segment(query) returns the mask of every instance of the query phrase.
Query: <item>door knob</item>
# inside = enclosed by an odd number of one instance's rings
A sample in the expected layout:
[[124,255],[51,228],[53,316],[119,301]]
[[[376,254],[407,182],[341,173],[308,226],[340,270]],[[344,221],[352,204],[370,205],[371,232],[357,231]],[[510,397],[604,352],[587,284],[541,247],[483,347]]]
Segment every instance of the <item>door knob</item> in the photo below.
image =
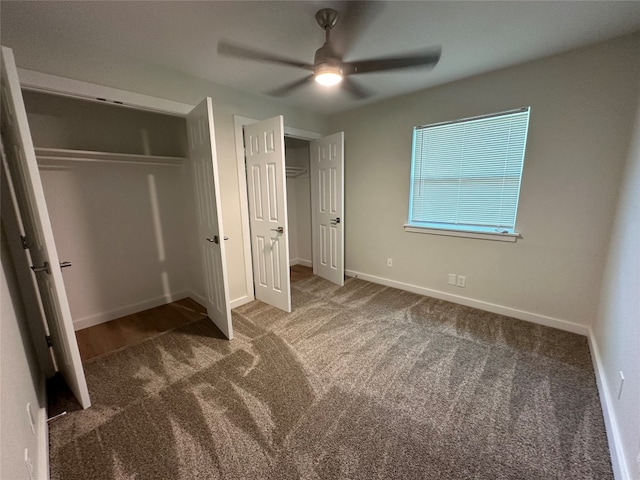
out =
[[[30,267],[35,273],[44,272],[51,274],[51,270],[49,262],[43,262],[45,263],[41,266],[32,266]],[[60,268],[72,267],[72,263],[68,261],[62,261],[64,262],[60,262]]]
[[271,229],[269,230],[274,231],[278,233],[283,233],[284,231],[283,227],[281,226],[280,226],[275,229]]
[[336,217],[335,219],[330,219],[330,221],[332,225],[336,225],[340,223],[341,221],[340,217]]
[[216,235],[212,238],[206,238],[207,241],[211,243],[219,244],[219,237],[220,236]]
[[43,262],[45,263],[41,266],[32,266],[30,267],[35,273],[44,272],[51,274],[51,271],[49,262]]

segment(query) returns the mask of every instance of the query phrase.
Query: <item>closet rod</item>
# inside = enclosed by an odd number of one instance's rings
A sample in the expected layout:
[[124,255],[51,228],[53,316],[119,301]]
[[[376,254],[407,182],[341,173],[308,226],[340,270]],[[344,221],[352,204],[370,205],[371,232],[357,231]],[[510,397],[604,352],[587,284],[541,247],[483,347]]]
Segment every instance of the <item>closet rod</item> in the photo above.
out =
[[145,155],[102,152],[49,148],[35,148],[36,157],[38,161],[44,164],[49,164],[57,162],[82,162],[105,163],[118,163],[142,165],[181,166],[185,159],[182,157],[176,157]]
[[299,176],[303,175],[307,173],[307,169],[300,167],[290,166],[286,166],[285,169],[286,177],[291,178],[295,178]]

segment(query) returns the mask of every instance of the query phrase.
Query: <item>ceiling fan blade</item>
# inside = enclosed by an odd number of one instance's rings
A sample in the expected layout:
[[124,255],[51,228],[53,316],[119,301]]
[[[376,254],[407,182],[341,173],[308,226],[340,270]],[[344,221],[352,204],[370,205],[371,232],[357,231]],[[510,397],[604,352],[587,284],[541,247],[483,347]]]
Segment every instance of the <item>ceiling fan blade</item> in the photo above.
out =
[[353,96],[359,99],[363,99],[368,97],[372,95],[373,93],[359,84],[359,83],[353,80],[348,77],[344,77],[341,83],[342,88]]
[[311,75],[304,78],[267,92],[268,95],[278,97],[284,96],[290,93],[296,89],[312,81],[313,81],[314,75]]
[[313,70],[313,65],[308,64],[269,53],[236,44],[229,43],[224,41],[220,41],[217,48],[218,54],[232,57],[265,62]]
[[345,56],[362,32],[364,32],[374,19],[385,7],[384,2],[378,1],[368,1],[348,0],[335,7],[338,12],[338,18],[337,23],[330,33],[331,43],[335,52],[341,57]]
[[382,58],[350,62],[343,63],[343,71],[348,75],[376,72],[415,67],[434,67],[440,59],[441,53],[441,48],[426,51],[422,53],[406,56],[402,56]]

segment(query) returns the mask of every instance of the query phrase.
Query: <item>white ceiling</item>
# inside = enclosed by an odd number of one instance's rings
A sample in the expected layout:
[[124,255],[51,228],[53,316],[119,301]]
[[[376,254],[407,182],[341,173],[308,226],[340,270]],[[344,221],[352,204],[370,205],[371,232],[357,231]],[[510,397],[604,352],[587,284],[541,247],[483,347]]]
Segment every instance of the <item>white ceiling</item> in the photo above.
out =
[[[214,82],[250,92],[261,93],[304,77],[308,72],[294,68],[220,57],[215,53],[218,40],[224,39],[312,63],[314,51],[322,45],[325,36],[313,17],[317,9],[331,6],[340,10],[341,1],[311,1],[109,2],[96,1],[74,2],[25,2],[1,1],[2,43],[12,46],[26,35],[35,35],[42,43],[42,48],[57,43],[78,42],[137,60],[160,65]],[[316,85],[306,86],[281,101],[320,113],[332,113],[576,48],[640,30],[640,1],[510,1],[410,1],[391,1],[378,4],[380,10],[354,42],[344,60],[352,60],[414,52],[418,49],[442,45],[442,59],[433,70],[409,70],[363,75],[356,78],[362,85],[377,93],[367,100],[354,100],[342,91],[328,90]]]

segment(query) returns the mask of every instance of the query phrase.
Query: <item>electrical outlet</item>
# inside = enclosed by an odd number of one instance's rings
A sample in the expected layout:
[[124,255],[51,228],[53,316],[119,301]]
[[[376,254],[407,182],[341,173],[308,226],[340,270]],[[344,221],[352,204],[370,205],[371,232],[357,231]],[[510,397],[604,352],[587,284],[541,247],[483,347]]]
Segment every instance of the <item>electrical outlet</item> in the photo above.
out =
[[465,288],[466,284],[466,276],[458,275],[457,278],[457,286],[463,288]]
[[392,267],[393,265],[393,259],[391,258],[387,258],[387,267]]
[[456,275],[457,274],[450,274],[452,273],[448,274],[448,284],[451,285],[456,285],[457,280]]

